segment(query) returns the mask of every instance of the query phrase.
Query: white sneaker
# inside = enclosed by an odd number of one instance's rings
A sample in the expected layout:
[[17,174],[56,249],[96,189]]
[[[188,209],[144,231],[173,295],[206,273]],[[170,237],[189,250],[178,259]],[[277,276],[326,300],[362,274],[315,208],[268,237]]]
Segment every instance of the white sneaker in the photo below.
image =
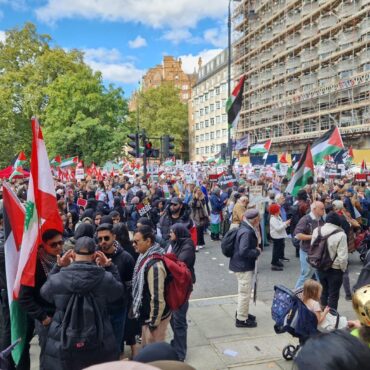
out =
[[199,250],[199,248],[198,244],[195,248],[195,252],[198,252]]
[[205,247],[203,245],[199,245],[198,244],[197,249],[202,249]]

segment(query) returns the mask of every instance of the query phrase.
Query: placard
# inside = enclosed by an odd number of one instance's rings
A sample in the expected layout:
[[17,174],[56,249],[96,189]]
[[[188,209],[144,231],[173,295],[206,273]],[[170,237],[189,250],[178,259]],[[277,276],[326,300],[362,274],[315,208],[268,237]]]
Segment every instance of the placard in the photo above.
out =
[[84,168],[76,168],[75,173],[75,177],[77,180],[81,180],[85,178]]
[[150,203],[148,199],[146,197],[141,204],[140,202],[136,207],[137,210],[140,216],[141,217],[145,216],[148,212],[149,213],[152,208]]
[[249,186],[249,194],[250,198],[251,196],[255,197],[262,196],[263,188],[263,186],[261,185],[252,185],[254,186]]

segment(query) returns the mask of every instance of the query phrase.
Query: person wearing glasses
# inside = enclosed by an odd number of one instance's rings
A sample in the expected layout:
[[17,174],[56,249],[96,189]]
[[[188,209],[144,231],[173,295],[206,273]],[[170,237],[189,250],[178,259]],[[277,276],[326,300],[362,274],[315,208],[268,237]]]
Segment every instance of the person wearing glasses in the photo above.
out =
[[57,262],[57,256],[62,254],[64,241],[63,243],[62,233],[54,229],[47,229],[42,235],[42,243],[39,247],[38,250],[35,274],[35,282],[34,287],[21,285],[19,295],[19,303],[30,318],[27,333],[25,340],[25,352],[22,356],[29,356],[29,344],[33,336],[33,325],[39,338],[40,352],[40,369],[45,369],[43,364],[44,360],[44,352],[46,341],[46,337],[47,329],[51,323],[52,317],[55,311],[55,306],[42,298],[40,294],[41,288],[46,281],[49,274],[52,269]]
[[118,346],[123,353],[122,347],[128,308],[128,300],[127,293],[130,289],[135,262],[132,256],[126,251],[123,248],[116,239],[116,236],[113,232],[113,225],[108,223],[102,223],[97,229],[98,249],[103,252],[108,259],[111,259],[113,264],[116,265],[122,282],[125,288],[125,291],[119,299],[109,305],[108,312]]

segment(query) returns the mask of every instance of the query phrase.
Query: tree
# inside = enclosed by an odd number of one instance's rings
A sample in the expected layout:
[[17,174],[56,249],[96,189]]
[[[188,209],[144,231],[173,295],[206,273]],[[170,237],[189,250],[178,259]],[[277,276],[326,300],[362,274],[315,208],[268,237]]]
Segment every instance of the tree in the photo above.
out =
[[180,155],[184,150],[184,146],[187,141],[188,133],[188,112],[187,105],[183,104],[179,97],[179,90],[169,83],[164,83],[158,87],[149,89],[139,94],[136,99],[137,109],[139,109],[140,128],[144,128],[149,136],[153,136],[157,137],[165,135],[170,135],[174,137],[175,141],[175,153]]
[[32,23],[28,23],[21,29],[14,29],[6,32],[5,42],[0,44],[0,125],[1,129],[0,142],[0,167],[9,165],[11,159],[21,150],[30,153],[31,139],[30,118],[35,115],[41,119],[46,143],[50,155],[79,155],[87,162],[94,161],[99,164],[121,152],[122,140],[127,130],[123,125],[127,111],[127,104],[121,89],[116,89],[111,86],[105,89],[100,73],[95,73],[83,62],[83,53],[77,50],[66,51],[61,48],[50,46],[51,36],[37,34],[36,28]]

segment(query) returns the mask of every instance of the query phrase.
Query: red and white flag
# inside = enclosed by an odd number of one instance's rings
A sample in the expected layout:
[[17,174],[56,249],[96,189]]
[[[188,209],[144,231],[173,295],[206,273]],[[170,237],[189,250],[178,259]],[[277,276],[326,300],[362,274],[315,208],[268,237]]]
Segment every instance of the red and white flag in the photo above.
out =
[[36,118],[31,118],[33,139],[32,140],[31,166],[30,177],[27,197],[25,218],[23,235],[18,267],[14,285],[13,295],[16,299],[19,293],[20,285],[34,286],[35,282],[35,273],[38,247],[41,241],[41,235],[45,230],[52,229],[63,231],[63,224],[58,211],[55,190],[49,161],[41,128]]

